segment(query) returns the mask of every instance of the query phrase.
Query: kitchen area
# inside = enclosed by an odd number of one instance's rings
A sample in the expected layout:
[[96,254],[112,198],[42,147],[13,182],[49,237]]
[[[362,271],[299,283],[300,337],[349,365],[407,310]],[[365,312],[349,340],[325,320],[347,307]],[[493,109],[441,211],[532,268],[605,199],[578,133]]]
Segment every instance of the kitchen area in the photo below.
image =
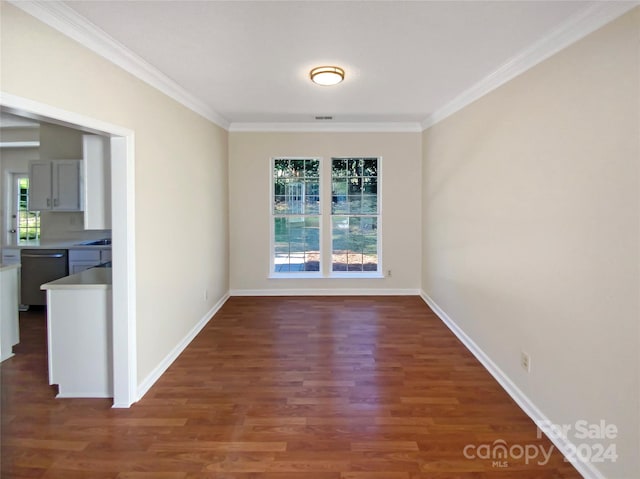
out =
[[111,258],[111,212],[110,143],[109,138],[58,125],[40,122],[2,112],[0,119],[0,196],[2,200],[0,212],[2,240],[0,270],[0,361],[10,361],[20,340],[20,326],[25,321],[46,320],[49,384],[58,386],[57,397],[113,397]]

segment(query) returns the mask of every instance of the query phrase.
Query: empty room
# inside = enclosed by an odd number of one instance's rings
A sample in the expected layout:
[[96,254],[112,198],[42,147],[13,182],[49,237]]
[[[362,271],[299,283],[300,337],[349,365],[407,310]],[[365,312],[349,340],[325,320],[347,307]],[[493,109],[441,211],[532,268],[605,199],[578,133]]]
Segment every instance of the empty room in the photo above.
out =
[[634,479],[640,476],[640,11],[638,2],[614,1],[44,1],[0,0],[0,353],[1,397],[0,474],[2,478],[183,479],[332,479],[544,478]]

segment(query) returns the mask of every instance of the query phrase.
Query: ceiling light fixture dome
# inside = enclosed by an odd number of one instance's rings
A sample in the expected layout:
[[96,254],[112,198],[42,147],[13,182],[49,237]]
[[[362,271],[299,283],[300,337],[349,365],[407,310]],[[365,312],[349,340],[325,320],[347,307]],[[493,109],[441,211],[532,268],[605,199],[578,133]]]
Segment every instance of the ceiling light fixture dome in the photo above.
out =
[[343,81],[345,74],[344,70],[342,68],[335,66],[322,66],[314,68],[310,71],[310,77],[313,82],[320,85],[327,86],[334,85],[339,83]]

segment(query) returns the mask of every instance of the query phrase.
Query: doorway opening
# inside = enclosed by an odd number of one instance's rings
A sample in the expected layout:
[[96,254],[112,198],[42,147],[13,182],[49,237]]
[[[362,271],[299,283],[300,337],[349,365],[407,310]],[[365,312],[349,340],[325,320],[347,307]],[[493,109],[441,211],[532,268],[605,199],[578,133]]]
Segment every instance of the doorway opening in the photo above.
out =
[[113,298],[113,382],[114,388],[113,407],[128,407],[138,400],[137,387],[136,327],[135,246],[134,132],[129,129],[18,96],[2,93],[0,97],[0,109],[5,112],[39,121],[57,124],[86,132],[109,137],[111,149],[111,187],[113,280],[112,288]]

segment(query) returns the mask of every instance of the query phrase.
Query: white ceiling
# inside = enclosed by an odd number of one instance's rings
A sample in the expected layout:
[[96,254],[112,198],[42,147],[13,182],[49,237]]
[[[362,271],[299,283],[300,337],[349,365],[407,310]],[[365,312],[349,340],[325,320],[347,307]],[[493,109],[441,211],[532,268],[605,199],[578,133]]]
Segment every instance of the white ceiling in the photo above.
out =
[[[337,122],[421,122],[517,56],[576,19],[596,2],[575,1],[442,1],[280,1],[68,1],[64,3],[159,70],[231,123],[256,122],[311,122],[316,115],[332,115]],[[313,66],[335,64],[346,69],[345,82],[333,87],[321,87],[309,82],[308,73]]]

